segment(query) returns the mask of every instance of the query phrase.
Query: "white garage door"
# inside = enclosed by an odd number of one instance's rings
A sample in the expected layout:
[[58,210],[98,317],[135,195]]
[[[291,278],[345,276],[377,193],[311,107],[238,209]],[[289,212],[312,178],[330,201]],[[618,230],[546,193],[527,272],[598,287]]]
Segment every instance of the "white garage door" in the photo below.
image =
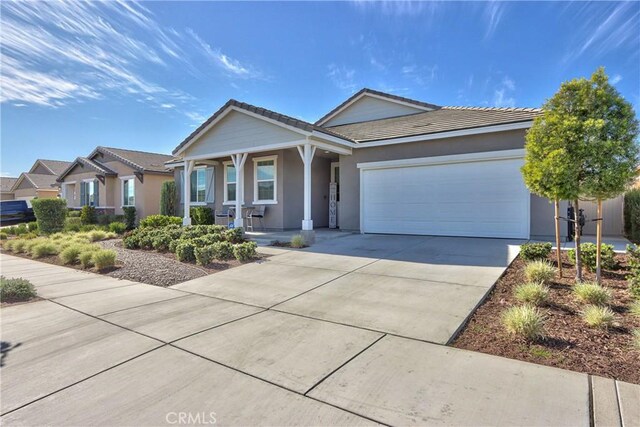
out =
[[423,159],[425,164],[406,165],[399,162],[384,162],[358,165],[362,168],[361,207],[362,232],[369,233],[518,238],[529,238],[529,203],[530,195],[523,182],[520,171],[523,159],[511,157],[496,159],[488,153],[484,153],[470,161],[469,156],[451,156]]

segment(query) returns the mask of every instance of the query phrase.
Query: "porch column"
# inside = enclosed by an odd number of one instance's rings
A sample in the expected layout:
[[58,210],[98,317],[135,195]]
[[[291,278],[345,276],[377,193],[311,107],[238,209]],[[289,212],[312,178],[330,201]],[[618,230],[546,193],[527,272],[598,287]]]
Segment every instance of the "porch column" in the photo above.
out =
[[190,176],[194,166],[195,162],[194,160],[185,160],[184,165],[184,186],[183,190],[184,204],[183,226],[191,225],[190,208],[190,200],[191,196],[190,191]]
[[236,172],[236,190],[235,213],[234,225],[236,228],[244,226],[242,215],[242,203],[244,200],[244,165],[248,156],[248,153],[239,153],[231,156]]
[[296,146],[302,159],[304,166],[304,216],[302,222],[302,231],[309,231],[313,230],[313,222],[311,218],[311,167],[314,155],[317,147],[307,142],[304,146]]

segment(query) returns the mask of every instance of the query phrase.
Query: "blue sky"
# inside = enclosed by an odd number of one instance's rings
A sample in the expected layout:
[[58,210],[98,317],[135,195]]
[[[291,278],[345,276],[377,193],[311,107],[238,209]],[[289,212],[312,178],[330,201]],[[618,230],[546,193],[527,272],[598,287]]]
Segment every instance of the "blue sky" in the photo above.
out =
[[1,175],[14,176],[28,169],[36,158],[71,160],[101,145],[169,153],[183,138],[231,97],[312,122],[364,86],[441,105],[508,106],[540,106],[564,80],[589,75],[602,64],[620,92],[639,110],[640,102],[640,3],[489,2],[239,2],[45,3],[4,1],[0,6],[2,14]]

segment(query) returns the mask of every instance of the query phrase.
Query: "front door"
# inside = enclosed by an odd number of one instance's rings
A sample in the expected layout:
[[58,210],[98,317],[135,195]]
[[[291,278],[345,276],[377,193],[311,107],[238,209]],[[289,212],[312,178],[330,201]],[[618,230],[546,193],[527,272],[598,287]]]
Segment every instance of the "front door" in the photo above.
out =
[[[331,184],[335,184],[335,212],[333,212],[335,215],[335,222],[336,228],[339,228],[339,224],[338,220],[339,216],[340,194],[340,173],[339,162],[331,162]],[[331,205],[333,202],[330,196],[330,207],[329,205],[330,212],[331,216],[333,207]],[[330,223],[332,222],[330,219]]]

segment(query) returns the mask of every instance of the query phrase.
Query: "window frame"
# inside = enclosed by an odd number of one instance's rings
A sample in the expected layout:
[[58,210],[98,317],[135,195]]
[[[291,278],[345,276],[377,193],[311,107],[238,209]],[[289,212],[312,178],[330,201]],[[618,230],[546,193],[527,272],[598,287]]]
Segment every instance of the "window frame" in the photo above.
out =
[[[253,159],[254,187],[253,204],[257,205],[276,204],[278,203],[277,199],[278,171],[278,155],[271,155],[273,156],[255,157]],[[265,180],[258,180],[258,163],[264,161],[273,161],[273,165],[274,171],[273,179]],[[273,198],[268,200],[258,200],[258,182],[267,182],[269,181],[273,181],[274,190],[273,193]]]
[[[93,183],[93,186],[92,186],[94,198],[95,198],[96,190],[96,186],[98,182],[98,180],[94,178],[89,178],[91,179],[84,179],[80,182],[81,186],[91,183]],[[84,201],[81,196],[80,199],[80,207],[87,206],[99,207],[99,200],[95,200],[93,206],[89,203],[85,204]],[[89,198],[88,193],[85,189],[84,193],[85,197],[89,202]],[[82,188],[80,188],[80,193],[82,196]]]
[[[190,189],[189,194],[190,202],[190,206],[206,206],[207,204],[206,200],[207,190],[207,176],[206,171],[207,165],[200,165],[194,167],[191,173],[196,173],[196,201],[192,201],[192,191],[191,187],[193,182],[193,177],[190,177]],[[204,175],[204,194],[202,202],[197,201],[198,185],[197,180],[199,171],[202,171]],[[215,175],[215,168],[214,173]]]
[[[223,198],[223,205],[235,205],[238,195],[238,173],[236,168],[232,161],[224,161],[223,164],[223,171],[224,177],[223,181],[224,183],[223,187],[224,191]],[[236,194],[235,192],[236,198],[233,200],[228,200],[228,184],[236,184]],[[227,176],[228,178],[227,171],[228,167],[233,167],[236,171],[236,178],[235,182],[229,182]],[[244,204],[244,201],[241,202]]]
[[[121,204],[121,207],[135,207],[136,203],[135,188],[135,176],[123,176],[125,177],[120,177],[121,187],[121,196],[120,200]],[[124,192],[125,182],[128,181],[133,181],[133,204],[125,204],[124,201]]]

